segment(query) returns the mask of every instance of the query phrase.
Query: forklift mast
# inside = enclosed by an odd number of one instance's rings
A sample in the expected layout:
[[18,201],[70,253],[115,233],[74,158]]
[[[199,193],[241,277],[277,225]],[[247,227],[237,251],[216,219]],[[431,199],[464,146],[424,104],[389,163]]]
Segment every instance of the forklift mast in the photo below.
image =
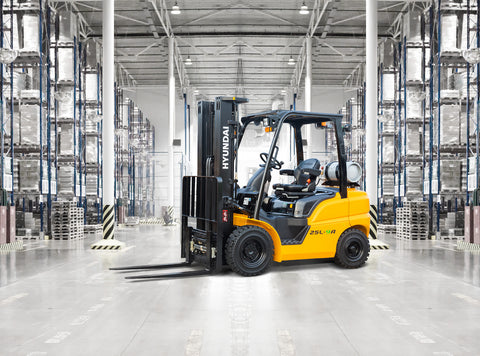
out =
[[212,165],[213,161],[213,125],[215,112],[214,111],[214,103],[207,101],[200,101],[198,104],[198,150],[197,148],[198,155],[197,176],[211,176],[213,167]]
[[249,100],[244,98],[232,97],[217,97],[215,102],[202,101],[198,103],[198,167],[197,171],[199,176],[212,176],[221,178],[223,187],[222,196],[227,197],[233,197],[234,190],[235,168],[235,154],[237,138],[237,126],[239,122],[238,113],[238,104],[245,103]]
[[247,99],[231,97],[218,97],[214,102],[202,101],[198,103],[198,176],[192,177],[187,176],[183,178],[182,193],[182,256],[189,263],[195,261],[211,271],[219,271],[225,263],[223,253],[223,239],[234,230],[232,210],[228,202],[232,200],[234,194],[235,174],[235,156],[238,126],[238,105],[247,102]]

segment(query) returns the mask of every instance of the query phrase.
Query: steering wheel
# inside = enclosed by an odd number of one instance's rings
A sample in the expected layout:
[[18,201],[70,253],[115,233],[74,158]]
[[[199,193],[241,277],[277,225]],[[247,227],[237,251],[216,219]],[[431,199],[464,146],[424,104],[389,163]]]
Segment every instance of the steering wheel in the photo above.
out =
[[[272,157],[271,164],[271,168],[279,170],[282,166],[284,162],[280,161],[279,162],[276,158]],[[268,153],[263,152],[259,154],[261,159],[264,163],[267,163],[268,155]]]

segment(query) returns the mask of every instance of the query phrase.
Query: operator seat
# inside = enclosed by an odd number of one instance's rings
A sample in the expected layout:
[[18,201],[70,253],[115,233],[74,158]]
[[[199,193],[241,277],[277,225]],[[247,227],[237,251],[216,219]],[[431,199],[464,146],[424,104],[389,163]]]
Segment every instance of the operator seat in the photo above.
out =
[[312,170],[319,170],[320,166],[320,162],[314,158],[313,158],[302,161],[294,170],[281,170],[280,175],[290,175],[294,177],[294,182],[287,184],[275,184],[273,187],[277,196],[282,196],[286,198],[298,198],[315,194],[316,180],[317,176],[303,171],[307,169]]
[[[239,189],[238,193],[256,193],[260,190],[263,174],[265,170],[265,167],[261,167],[253,174],[247,183],[248,184],[244,187]],[[267,174],[267,180],[268,182],[270,178],[270,174]]]

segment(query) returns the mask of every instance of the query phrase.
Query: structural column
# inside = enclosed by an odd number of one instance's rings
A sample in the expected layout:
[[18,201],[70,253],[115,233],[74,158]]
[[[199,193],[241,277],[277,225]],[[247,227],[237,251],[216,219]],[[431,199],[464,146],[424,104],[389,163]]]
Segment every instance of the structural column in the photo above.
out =
[[168,194],[168,205],[172,207],[174,206],[174,173],[176,168],[174,165],[174,158],[173,141],[175,137],[175,78],[174,74],[175,62],[174,56],[175,46],[175,41],[173,36],[168,39],[168,102],[169,123],[168,146],[169,165],[168,180],[169,185]]
[[378,163],[377,156],[378,142],[377,119],[377,0],[366,0],[366,188],[370,201],[370,214],[371,218],[370,231],[370,237],[376,238],[377,216],[378,173]]
[[124,244],[114,239],[115,216],[114,212],[115,208],[114,187],[115,171],[114,173],[115,163],[114,138],[115,133],[114,120],[115,109],[114,84],[114,0],[103,0],[103,34],[102,38],[103,50],[103,127],[102,135],[103,145],[102,153],[103,167],[103,240],[92,245],[92,249],[120,249]]
[[[305,78],[304,103],[305,101],[304,111],[311,112],[312,92],[312,38],[307,35],[305,45],[306,47],[305,52],[306,56],[305,61]],[[311,125],[307,125],[307,130],[306,134],[307,140],[307,159],[312,157],[312,148],[313,143],[312,134],[312,130]]]

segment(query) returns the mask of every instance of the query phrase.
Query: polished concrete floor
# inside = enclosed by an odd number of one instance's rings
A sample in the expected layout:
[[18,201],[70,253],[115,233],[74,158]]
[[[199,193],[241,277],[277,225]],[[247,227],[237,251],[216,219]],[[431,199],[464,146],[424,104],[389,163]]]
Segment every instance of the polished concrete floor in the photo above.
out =
[[108,267],[121,265],[170,262],[178,260],[179,242],[178,229],[158,226],[144,226],[121,230],[117,236],[128,244],[124,251],[93,251],[88,248],[94,237],[78,241],[47,241],[27,244],[25,251],[0,254],[0,355],[240,355],[480,355],[480,254],[456,251],[453,244],[440,241],[405,241],[389,240],[391,250],[374,250],[364,268],[353,270],[342,269],[329,262],[318,262],[311,264],[276,264],[268,274],[251,278],[240,277],[230,272],[212,276],[135,283],[123,279],[128,274],[109,271]]

